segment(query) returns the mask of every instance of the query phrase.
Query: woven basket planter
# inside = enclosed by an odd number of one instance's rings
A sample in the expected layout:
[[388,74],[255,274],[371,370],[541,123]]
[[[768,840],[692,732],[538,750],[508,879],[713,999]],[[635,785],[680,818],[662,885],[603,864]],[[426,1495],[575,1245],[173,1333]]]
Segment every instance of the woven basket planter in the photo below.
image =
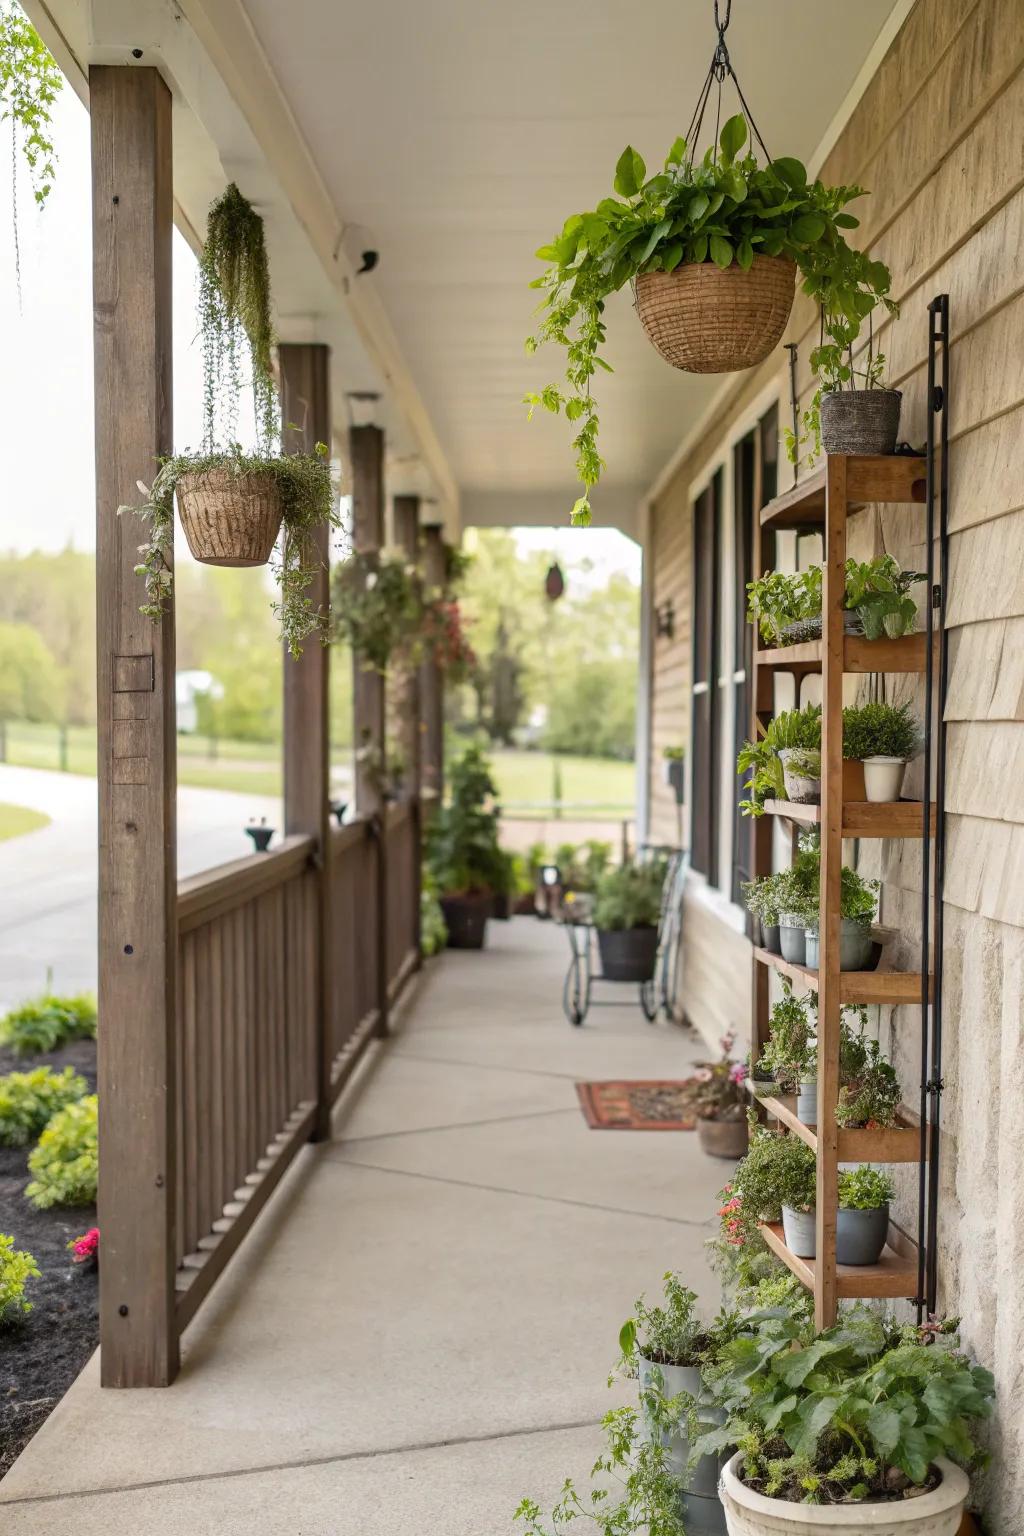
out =
[[902,394],[899,390],[879,389],[866,389],[826,393],[821,397],[820,414],[822,444],[827,454],[888,455],[894,453],[898,432]]
[[191,553],[200,563],[230,567],[248,567],[267,565],[280,529],[283,511],[276,478],[268,473],[237,474],[227,467],[217,467],[202,472],[183,475],[176,483],[179,515]]
[[685,264],[671,273],[642,273],[635,282],[636,309],[650,341],[665,361],[677,368],[691,373],[725,373],[747,369],[760,362],[776,347],[783,334],[793,305],[796,269],[794,261],[783,257],[756,256],[746,272],[735,263],[723,270],[712,262]]

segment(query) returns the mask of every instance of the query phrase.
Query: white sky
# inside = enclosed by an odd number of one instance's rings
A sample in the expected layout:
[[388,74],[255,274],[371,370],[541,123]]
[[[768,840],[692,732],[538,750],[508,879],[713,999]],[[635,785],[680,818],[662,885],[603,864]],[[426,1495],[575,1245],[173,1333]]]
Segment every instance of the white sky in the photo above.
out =
[[[23,300],[19,309],[15,269],[12,211],[11,155],[3,146],[10,125],[0,125],[0,333],[5,351],[0,376],[0,549],[20,551],[94,548],[94,483],[89,126],[87,113],[70,86],[65,85],[54,110],[54,137],[58,156],[54,186],[44,211],[37,211],[20,157],[18,198]],[[198,445],[201,436],[202,382],[195,310],[195,259],[181,236],[174,234],[174,419],[176,448]],[[613,571],[621,570],[640,582],[640,550],[616,530],[563,529],[518,529],[517,536],[523,548],[554,548],[566,568],[584,559],[594,563],[591,572],[579,574],[588,585],[600,586]]]

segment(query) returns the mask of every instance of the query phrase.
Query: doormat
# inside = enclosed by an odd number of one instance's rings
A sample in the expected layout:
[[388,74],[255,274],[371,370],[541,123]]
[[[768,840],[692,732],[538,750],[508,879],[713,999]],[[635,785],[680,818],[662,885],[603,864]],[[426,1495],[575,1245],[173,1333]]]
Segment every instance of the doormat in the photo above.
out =
[[613,1129],[679,1131],[692,1131],[696,1126],[692,1094],[697,1081],[693,1078],[680,1081],[631,1081],[577,1082],[575,1086],[583,1114],[590,1129]]

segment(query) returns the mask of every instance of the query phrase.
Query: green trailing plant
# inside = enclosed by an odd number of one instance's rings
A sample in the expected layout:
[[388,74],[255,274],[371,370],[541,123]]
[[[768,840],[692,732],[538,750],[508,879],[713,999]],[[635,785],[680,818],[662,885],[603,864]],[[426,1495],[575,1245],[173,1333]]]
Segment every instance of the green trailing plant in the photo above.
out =
[[437,891],[428,868],[424,867],[421,880],[420,907],[420,940],[422,954],[428,958],[440,953],[446,948],[448,937],[448,930],[438,898]]
[[793,157],[780,157],[761,167],[749,149],[746,119],[736,114],[723,125],[718,140],[699,161],[693,157],[696,147],[677,137],[659,171],[649,178],[644,160],[631,145],[624,150],[616,166],[613,197],[605,197],[594,210],[570,216],[555,239],[536,253],[548,268],[531,286],[543,291],[540,325],[525,345],[531,354],[547,342],[562,347],[566,355],[565,389],[553,384],[524,398],[530,408],[564,414],[573,427],[577,477],[584,487],[571,512],[574,523],[590,521],[590,494],[604,467],[597,445],[599,423],[592,383],[597,370],[612,371],[601,352],[606,339],[605,306],[610,296],[644,273],[675,271],[680,265],[710,262],[723,269],[749,269],[758,255],[792,257],[804,275],[804,288],[831,310],[866,315],[890,286],[887,268],[848,248],[843,233],[859,221],[844,210],[863,190],[854,186],[829,187],[808,179],[804,166]]
[[98,1176],[97,1097],[92,1095],[67,1105],[53,1116],[43,1131],[37,1145],[28,1158],[28,1169],[32,1176],[24,1194],[39,1210],[58,1205],[78,1206],[95,1204]]
[[896,1196],[891,1180],[887,1176],[868,1165],[861,1165],[854,1169],[840,1171],[838,1175],[838,1203],[840,1208],[854,1210],[874,1210],[889,1204]]
[[821,705],[807,705],[803,709],[782,712],[770,721],[764,735],[758,741],[745,743],[737,756],[737,772],[751,775],[744,787],[748,794],[739,804],[744,815],[757,816],[764,814],[764,802],[769,799],[785,797],[783,769],[778,753],[785,748],[821,749]]
[[921,748],[921,734],[919,725],[908,703],[898,706],[872,701],[862,705],[845,707],[843,711],[843,756],[851,760],[862,760],[876,755],[908,760],[916,756]]
[[656,927],[660,919],[662,894],[667,866],[662,859],[643,864],[627,863],[606,872],[598,881],[593,916],[597,929],[609,931]]
[[63,86],[63,75],[36,30],[18,5],[12,2],[0,6],[0,121],[11,124],[12,215],[16,279],[19,295],[21,291],[21,259],[18,217],[18,189],[17,172],[19,152],[27,168],[33,197],[38,208],[44,208],[54,185],[56,156],[52,133],[52,109]]
[[757,624],[762,639],[766,644],[785,645],[789,638],[786,633],[787,626],[806,622],[820,617],[822,610],[822,571],[820,565],[803,572],[788,573],[772,570],[747,585],[748,607],[748,622]]
[[769,1036],[758,1059],[758,1073],[767,1072],[783,1092],[794,1093],[802,1080],[813,1074],[814,1042],[817,1023],[812,994],[795,995],[788,978],[782,977],[782,997],[773,1005],[768,1022]]
[[827,1505],[910,1497],[929,1482],[935,1460],[943,1455],[970,1469],[984,1461],[977,1438],[977,1424],[990,1414],[995,1382],[990,1372],[971,1363],[959,1350],[955,1333],[899,1327],[862,1308],[812,1339],[798,1320],[785,1315],[754,1318],[752,1327],[724,1346],[716,1392],[726,1415],[725,1425],[704,1435],[694,1447],[694,1454],[713,1454],[737,1444],[742,1454],[741,1477],[750,1488],[774,1500]]
[[789,871],[780,871],[769,875],[746,882],[741,887],[748,910],[759,920],[763,927],[777,925],[781,909],[779,896],[784,888]]
[[844,1127],[889,1127],[897,1123],[901,1094],[899,1082],[895,1069],[882,1052],[877,1040],[865,1040],[863,1058],[849,1069],[840,1091],[836,1112],[837,1123]]
[[206,236],[200,258],[198,303],[204,367],[204,450],[213,453],[217,440],[218,417],[224,418],[227,439],[233,442],[237,434],[237,413],[242,380],[241,357],[248,346],[257,438],[264,445],[272,444],[278,433],[276,392],[273,375],[274,333],[271,312],[271,286],[262,219],[232,181],[208,209]]
[[449,775],[450,795],[448,802],[439,808],[430,825],[427,844],[427,864],[436,889],[443,895],[491,893],[504,889],[504,862],[498,840],[499,812],[496,800],[497,792],[489,763],[478,746],[469,747],[451,766]]
[[47,1053],[58,1049],[72,1039],[95,1037],[97,1025],[96,1000],[90,993],[64,996],[47,991],[39,997],[28,1001],[8,1013],[0,1024],[0,1043],[9,1047],[18,1056]]
[[335,637],[346,642],[364,668],[384,674],[398,657],[411,664],[416,658],[414,642],[424,623],[424,604],[415,565],[397,553],[355,552],[337,568],[334,578],[334,615]]
[[846,563],[846,606],[856,610],[868,639],[898,638],[912,630],[917,613],[917,606],[908,594],[912,586],[927,579],[925,573],[903,570],[893,556],[886,554],[864,562],[848,559]]
[[57,1111],[85,1096],[88,1090],[86,1080],[68,1067],[58,1073],[45,1066],[26,1072],[12,1072],[0,1078],[0,1144],[11,1146],[25,1146],[38,1135]]
[[32,1303],[26,1298],[26,1288],[30,1280],[40,1276],[38,1265],[30,1252],[15,1250],[13,1237],[0,1233],[0,1327],[7,1327],[19,1321],[32,1310]]

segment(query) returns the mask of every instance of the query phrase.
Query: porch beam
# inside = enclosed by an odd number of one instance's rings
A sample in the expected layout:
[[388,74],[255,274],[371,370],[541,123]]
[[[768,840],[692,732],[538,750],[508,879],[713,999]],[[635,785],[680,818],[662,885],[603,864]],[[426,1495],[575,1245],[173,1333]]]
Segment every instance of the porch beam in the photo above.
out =
[[[421,785],[420,681],[418,667],[409,666],[400,680],[397,715],[400,751],[406,766],[405,786],[407,797],[418,799]],[[395,542],[407,560],[419,569],[420,557],[420,498],[416,495],[396,495],[393,501],[393,519]]]
[[[330,1011],[332,998],[329,842],[329,649],[310,637],[297,660],[284,651],[283,743],[285,835],[308,835],[316,839],[316,927],[314,991],[316,1112],[313,1140],[330,1138],[332,1034]],[[318,443],[330,443],[329,349],[325,344],[282,344],[278,347],[282,424],[282,448],[285,453],[314,453]],[[315,609],[327,610],[330,596],[329,529],[321,524],[311,533],[310,563],[317,567],[307,594]]]
[[151,482],[158,458],[172,450],[172,152],[170,92],[153,67],[99,66],[90,69],[95,383],[99,890],[98,949],[99,995],[98,1072],[100,1157],[99,1218],[104,1247],[100,1289],[101,1382],[108,1387],[168,1386],[180,1368],[174,1281],[176,1258],[176,983],[177,949],[175,659],[173,599],[156,623],[138,612],[144,589],[135,571],[142,527],[116,508],[137,501],[136,481]]
[[[429,819],[439,805],[443,794],[444,727],[443,722],[444,679],[441,667],[432,655],[423,660],[420,671],[421,760],[420,775],[424,820]],[[440,590],[445,583],[445,552],[442,526],[430,525],[423,528],[423,547],[422,560],[424,585],[428,592]]]

